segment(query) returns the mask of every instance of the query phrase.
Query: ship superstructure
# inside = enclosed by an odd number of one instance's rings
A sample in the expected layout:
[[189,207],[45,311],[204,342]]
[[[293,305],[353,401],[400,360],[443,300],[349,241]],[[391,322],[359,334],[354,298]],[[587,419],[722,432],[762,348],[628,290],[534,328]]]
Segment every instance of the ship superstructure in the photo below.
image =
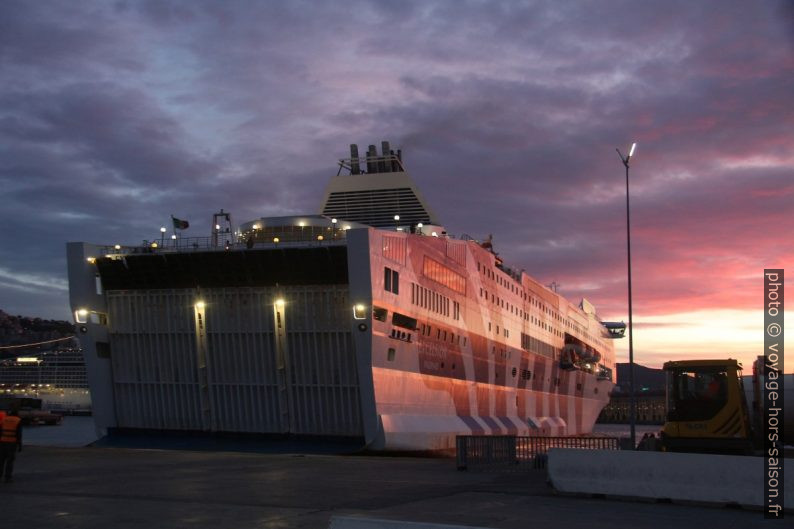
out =
[[233,228],[215,224],[212,237],[175,240],[130,247],[68,243],[70,298],[82,336],[99,433],[112,429],[140,429],[333,436],[361,439],[367,448],[394,450],[443,450],[453,448],[456,434],[574,435],[590,431],[613,386],[614,353],[611,339],[620,333],[620,325],[604,326],[589,303],[573,304],[524,273],[509,268],[492,250],[490,243],[448,236],[404,169],[401,154],[384,145],[380,156],[372,145],[363,158],[354,149],[329,184],[318,215],[259,218]]

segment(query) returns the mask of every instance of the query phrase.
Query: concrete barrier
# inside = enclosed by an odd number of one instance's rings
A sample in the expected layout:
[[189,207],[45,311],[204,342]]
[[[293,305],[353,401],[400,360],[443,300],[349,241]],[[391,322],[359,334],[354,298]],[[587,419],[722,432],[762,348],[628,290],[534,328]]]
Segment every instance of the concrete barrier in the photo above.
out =
[[[599,494],[658,499],[680,500],[763,507],[765,503],[763,478],[764,468],[763,459],[757,457],[699,454],[633,451],[604,451],[565,449],[552,449],[549,453],[548,473],[554,488],[562,492]],[[783,485],[786,510],[794,508],[794,467],[785,474],[785,481]]]
[[368,518],[353,516],[333,516],[330,522],[329,529],[488,529],[481,527],[425,523],[400,521]]

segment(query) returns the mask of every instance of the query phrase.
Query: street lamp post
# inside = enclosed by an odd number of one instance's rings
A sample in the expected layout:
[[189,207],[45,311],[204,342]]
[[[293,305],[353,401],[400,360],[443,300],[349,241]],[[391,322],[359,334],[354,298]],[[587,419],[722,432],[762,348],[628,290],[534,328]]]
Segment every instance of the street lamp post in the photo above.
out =
[[623,156],[619,149],[616,149],[625,168],[626,174],[626,202],[627,234],[627,259],[628,281],[628,316],[629,346],[629,381],[630,403],[630,437],[632,449],[636,448],[636,402],[634,382],[633,336],[632,319],[632,289],[631,266],[630,222],[629,183],[629,173],[630,159],[634,154],[636,147],[636,142],[632,144],[627,156]]

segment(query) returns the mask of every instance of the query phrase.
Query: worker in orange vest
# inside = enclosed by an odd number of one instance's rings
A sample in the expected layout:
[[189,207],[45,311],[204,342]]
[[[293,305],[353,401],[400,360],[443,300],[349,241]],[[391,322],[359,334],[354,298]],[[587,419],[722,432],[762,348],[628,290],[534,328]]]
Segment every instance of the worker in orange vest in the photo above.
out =
[[8,483],[13,481],[12,477],[15,457],[17,450],[21,452],[22,446],[22,433],[21,422],[16,409],[12,409],[2,421],[2,429],[0,432],[0,472],[2,472],[5,482]]

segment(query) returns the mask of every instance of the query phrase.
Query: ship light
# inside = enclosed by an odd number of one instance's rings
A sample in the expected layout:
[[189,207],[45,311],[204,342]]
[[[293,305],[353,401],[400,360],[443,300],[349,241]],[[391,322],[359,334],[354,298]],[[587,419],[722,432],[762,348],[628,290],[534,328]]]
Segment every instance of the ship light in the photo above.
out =
[[16,360],[17,363],[38,363],[40,359],[33,357],[18,357]]
[[160,230],[160,232],[164,234],[167,230],[166,227],[161,227]]
[[86,323],[89,313],[88,309],[82,308],[75,311],[75,321],[78,323]]
[[366,306],[360,303],[353,306],[353,315],[354,319],[359,320],[366,319]]
[[280,241],[279,237],[274,237],[273,240],[274,243],[279,243]]
[[417,224],[418,229],[419,228],[423,228],[423,222],[422,224],[421,222]]
[[276,299],[275,303],[277,307],[281,308],[284,306],[285,302],[283,298],[280,298]]
[[88,263],[93,264],[96,262],[96,258],[94,257],[87,257],[86,260]]
[[322,235],[318,235],[317,238],[318,241],[323,241],[324,237]]
[[220,230],[220,225],[218,224],[215,225],[215,229],[216,231]]
[[258,230],[260,229],[260,225],[258,224],[254,224],[252,227],[253,230]]
[[171,237],[172,240],[176,240],[177,238],[176,234],[172,234]]
[[343,229],[346,230],[350,230],[351,228],[351,226],[349,225],[345,225]]
[[151,248],[158,248],[158,243],[154,242],[151,243]]
[[119,244],[117,244],[113,247],[117,250],[120,250],[121,249],[121,245]]
[[394,219],[395,221],[399,221],[400,219],[400,215],[394,215]]
[[636,142],[634,142],[631,147],[628,157],[632,157],[634,154],[636,147]]
[[430,234],[434,237],[438,237],[438,236],[437,232],[434,231]]
[[195,303],[195,308],[199,310],[203,310],[205,307],[205,302],[200,300]]
[[305,227],[306,223],[304,221],[300,221],[298,224],[298,226],[302,228]]

